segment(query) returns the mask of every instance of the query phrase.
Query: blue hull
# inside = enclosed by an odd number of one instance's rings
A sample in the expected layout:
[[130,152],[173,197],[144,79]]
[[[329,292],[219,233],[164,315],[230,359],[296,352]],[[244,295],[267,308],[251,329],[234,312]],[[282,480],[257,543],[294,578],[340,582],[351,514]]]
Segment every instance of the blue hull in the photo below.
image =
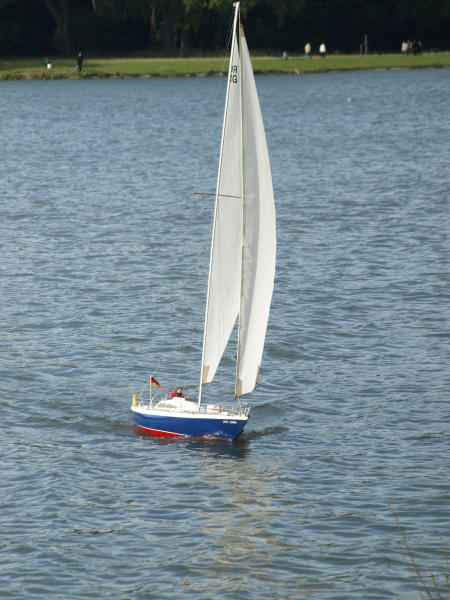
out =
[[217,440],[232,440],[236,439],[243,429],[248,419],[249,418],[238,418],[221,416],[211,418],[198,416],[178,416],[146,414],[133,410],[137,428],[151,435],[162,437],[202,437]]

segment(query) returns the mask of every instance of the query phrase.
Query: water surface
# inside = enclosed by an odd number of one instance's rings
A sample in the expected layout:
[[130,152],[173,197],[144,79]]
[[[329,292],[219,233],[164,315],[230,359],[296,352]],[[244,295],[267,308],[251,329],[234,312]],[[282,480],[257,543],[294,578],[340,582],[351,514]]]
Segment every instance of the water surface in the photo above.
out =
[[[153,368],[164,385],[198,381],[212,205],[209,197],[191,194],[215,189],[224,81],[212,78],[87,81],[11,82],[1,84],[0,211],[0,393],[2,427],[0,502],[0,598],[94,599],[233,598],[393,599],[419,597],[408,567],[405,546],[388,503],[392,503],[428,584],[433,588],[432,573],[445,596],[445,561],[441,540],[448,546],[449,320],[449,78],[446,70],[257,76],[271,160],[277,208],[278,248],[276,282],[259,387],[252,396],[252,416],[243,436],[235,444],[146,438],[135,433],[129,407],[132,393],[139,390]],[[232,395],[233,349],[205,398],[217,401]]]

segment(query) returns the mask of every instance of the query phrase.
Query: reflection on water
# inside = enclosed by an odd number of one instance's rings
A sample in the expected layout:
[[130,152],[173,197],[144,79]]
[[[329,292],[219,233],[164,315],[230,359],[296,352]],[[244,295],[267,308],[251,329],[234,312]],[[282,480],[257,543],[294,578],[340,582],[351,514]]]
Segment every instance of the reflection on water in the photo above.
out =
[[[251,572],[256,580],[264,579],[276,560],[283,546],[283,540],[276,535],[277,521],[282,517],[282,508],[278,501],[280,486],[276,472],[286,466],[279,460],[273,460],[262,468],[257,466],[250,456],[251,450],[240,448],[239,456],[214,453],[206,458],[205,451],[200,452],[199,471],[204,481],[204,487],[207,491],[202,501],[197,508],[202,522],[201,534],[213,540],[211,556],[205,571],[209,574],[213,586],[214,573],[220,573],[225,577],[229,578],[232,588],[238,590],[245,587],[247,576],[240,567],[245,560],[246,571]],[[285,494],[282,502],[291,503],[292,499]]]

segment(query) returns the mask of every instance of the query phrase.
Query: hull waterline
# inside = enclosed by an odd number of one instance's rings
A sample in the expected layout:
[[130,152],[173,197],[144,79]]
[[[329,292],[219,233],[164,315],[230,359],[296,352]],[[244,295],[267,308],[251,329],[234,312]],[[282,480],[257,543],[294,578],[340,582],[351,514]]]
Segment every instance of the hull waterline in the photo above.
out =
[[222,414],[218,415],[196,414],[185,414],[178,412],[174,414],[155,410],[141,408],[132,406],[137,429],[147,434],[158,437],[192,437],[232,441],[240,435],[248,420],[248,416],[238,416]]

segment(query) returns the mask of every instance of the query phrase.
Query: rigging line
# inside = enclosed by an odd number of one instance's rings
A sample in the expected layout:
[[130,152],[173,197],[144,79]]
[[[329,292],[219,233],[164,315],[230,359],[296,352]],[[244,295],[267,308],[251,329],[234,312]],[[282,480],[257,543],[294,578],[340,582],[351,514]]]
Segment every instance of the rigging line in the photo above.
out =
[[[231,43],[233,30],[232,26],[233,20],[233,12],[229,18],[228,31],[224,52],[222,60],[222,65],[219,74],[218,80],[215,88],[215,92],[214,99],[212,105],[212,111],[211,115],[215,114],[218,97],[219,89],[222,77],[225,75],[225,65],[227,60],[229,56],[229,51]],[[201,150],[199,154],[201,157],[205,157],[205,148],[207,136],[207,132],[206,127],[203,132],[203,137],[200,146],[201,146]],[[204,165],[204,159],[202,159],[199,164],[198,170],[195,179],[197,182],[199,179],[201,170]]]
[[[211,116],[215,116],[216,112],[218,98],[220,85],[223,77],[226,73],[225,70],[225,66],[228,59],[231,60],[229,55],[233,32],[233,14],[229,16],[228,32],[222,60],[222,64],[216,86],[215,87],[214,98],[212,106]],[[205,150],[208,131],[211,132],[212,125],[210,125],[208,130],[206,127],[203,132],[203,136],[200,145],[201,149],[199,153],[200,159],[198,169],[195,178],[196,183],[200,180],[200,175],[205,163]],[[191,214],[193,214],[192,210]],[[207,246],[209,246],[209,242]]]
[[[234,19],[233,12],[231,12],[227,30],[228,32],[222,60],[222,64],[215,90],[214,98],[212,106],[212,115],[215,115],[216,111],[219,91],[221,81],[225,74],[225,67],[227,60],[231,60],[230,54],[230,50],[233,33],[233,21]],[[195,179],[197,183],[200,179],[200,175],[205,163],[205,151],[207,135],[207,129],[205,128],[203,133],[203,137],[200,145],[201,149],[199,155],[201,158]],[[202,251],[202,259],[208,256],[208,251],[210,247],[212,236],[212,228],[210,225],[208,235]],[[195,214],[194,213],[192,205],[191,215]],[[211,217],[210,224],[212,223],[214,216]],[[200,266],[198,269],[198,273],[200,273]],[[209,130],[210,132],[212,125],[210,125]],[[215,193],[211,195],[214,197]]]
[[224,194],[216,194],[215,192],[211,192],[205,193],[207,192],[192,192],[193,195],[205,195],[215,197],[215,196],[224,197],[241,199],[241,196],[232,195]]
[[[218,213],[220,206],[219,198],[216,194],[214,205],[214,210],[212,216],[212,227],[210,231],[210,242],[209,265],[204,325],[204,331],[202,347],[202,352],[199,387],[198,404],[200,409],[202,398],[202,391],[204,380],[204,370],[208,339],[208,328],[210,324],[210,312],[211,286],[213,282],[213,271],[212,269],[216,245],[216,229],[218,221]],[[235,45],[235,34],[237,11],[233,10],[232,25],[229,30],[230,31],[229,42],[231,38],[231,43],[229,52],[230,56],[227,80],[226,85],[225,104],[221,138],[218,171],[216,182],[216,192],[219,192],[221,179],[226,128],[229,107],[231,74],[232,63]]]
[[160,359],[155,369],[151,370],[150,373],[152,376],[156,375],[156,374],[158,370],[161,365],[162,360]]
[[[222,137],[221,156],[219,163],[219,170],[216,197],[216,209],[217,211],[216,220],[218,219],[224,203],[219,201],[219,198],[225,197],[236,198],[241,200],[241,196],[238,196],[218,193],[221,185],[223,164],[222,159],[226,141],[225,133],[226,129],[226,124],[230,122],[230,111],[234,104],[230,104],[231,78],[231,67],[234,63],[235,53],[238,41],[236,33],[236,29],[238,9],[233,11],[233,22],[231,30],[231,38],[230,61],[224,117]],[[225,354],[229,339],[233,333],[234,326],[228,329],[232,314],[231,309],[234,304],[229,304],[223,291],[225,289],[223,280],[220,277],[217,282],[219,307],[218,311],[222,318],[219,319],[217,332],[218,344],[222,356]],[[215,243],[218,249],[222,248],[223,242],[220,237],[225,233],[219,228],[215,233]],[[227,261],[219,249],[216,259],[218,263],[219,273],[222,269],[220,267],[223,260]],[[234,293],[230,295],[234,299]],[[234,7],[237,7],[235,2]]]
[[[213,99],[211,116],[215,115],[217,108],[218,97],[223,75],[225,74],[225,66],[229,56],[229,50],[231,43],[233,31],[232,22],[233,24],[233,14],[229,17],[228,33],[226,43],[222,60],[222,64],[218,79],[215,88],[214,101]],[[204,128],[203,135],[200,145],[199,159],[199,165],[193,181],[199,182],[200,178],[201,172],[205,164],[205,151],[208,132],[211,132],[212,124],[210,124],[208,128]],[[200,253],[200,259],[197,263],[197,275],[200,277],[204,272],[204,265],[208,263],[207,259],[211,242],[211,232],[212,228],[209,226],[209,234],[206,238]],[[194,209],[196,204],[192,200],[188,230],[192,232],[192,224],[195,214]],[[192,247],[194,246],[193,239],[196,236],[190,236]],[[212,224],[209,220],[209,225]]]
[[[228,35],[222,61],[222,65],[215,88],[215,92],[212,107],[211,117],[215,115],[216,111],[220,85],[224,74],[226,62],[227,61],[232,37],[232,29],[233,16],[231,15],[228,28]],[[197,207],[192,199],[191,206],[189,213],[190,217],[187,224],[187,230],[192,234],[187,236],[188,240],[186,247],[187,252],[193,254],[196,246],[195,241],[198,237],[193,234],[193,221],[198,222],[198,218],[195,215],[194,209]],[[207,238],[199,254],[200,256],[193,274],[196,274],[199,280],[204,273],[204,265],[207,264],[208,251],[211,241],[211,233],[205,238]],[[205,164],[205,152],[208,130],[211,131],[212,125],[211,123],[208,128],[203,128],[203,135],[200,144],[200,151],[198,155],[200,158],[197,173],[194,178],[194,181],[199,182],[202,169]],[[187,352],[190,345],[186,342],[181,349],[183,354]],[[178,371],[178,378],[181,374]],[[212,228],[209,228],[210,233]],[[202,291],[204,286],[201,286]]]
[[[223,56],[221,69],[215,89],[214,99],[212,105],[212,115],[215,115],[221,81],[225,71],[225,65],[227,60],[232,37],[232,25],[233,17],[231,14],[228,29],[228,35]],[[200,145],[201,147],[200,157],[204,156],[206,143],[207,130],[206,127],[203,131],[203,138]],[[210,236],[207,236],[207,239],[201,252],[203,258],[207,257],[210,240]],[[193,206],[191,206],[190,217],[188,224],[188,231],[192,232],[192,223],[194,216]],[[195,180],[199,180],[201,170],[204,165],[204,158],[200,162]],[[204,263],[204,260],[200,263],[197,263],[197,272],[200,276],[201,267]],[[156,368],[151,374],[155,374],[159,370],[162,361],[160,360]],[[182,351],[183,353],[188,347],[188,343],[186,342]],[[178,379],[181,373],[178,370],[177,377]],[[191,242],[191,250],[193,247],[193,243]]]

